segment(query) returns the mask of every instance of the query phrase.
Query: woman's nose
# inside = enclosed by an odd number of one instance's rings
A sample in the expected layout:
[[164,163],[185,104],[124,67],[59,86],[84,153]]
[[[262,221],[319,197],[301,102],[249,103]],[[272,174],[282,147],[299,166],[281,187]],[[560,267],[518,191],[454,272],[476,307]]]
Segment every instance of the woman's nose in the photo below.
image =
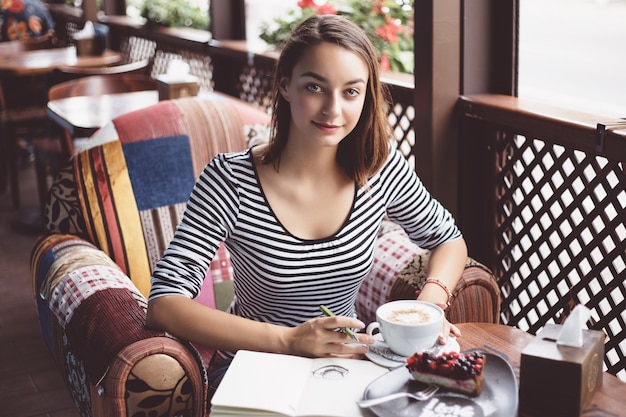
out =
[[337,94],[329,94],[324,106],[322,113],[327,116],[338,116],[341,112],[341,101]]

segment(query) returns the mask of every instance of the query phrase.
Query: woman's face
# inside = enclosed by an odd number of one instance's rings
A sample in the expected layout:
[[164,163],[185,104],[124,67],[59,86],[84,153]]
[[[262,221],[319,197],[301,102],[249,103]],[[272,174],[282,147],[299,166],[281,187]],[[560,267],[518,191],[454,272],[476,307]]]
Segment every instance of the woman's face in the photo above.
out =
[[281,80],[280,92],[290,105],[292,118],[290,127],[289,140],[307,140],[311,145],[326,146],[337,146],[356,126],[362,112],[365,100],[369,74],[367,66],[360,56],[349,50],[331,43],[323,43],[306,50],[292,72],[291,77]]

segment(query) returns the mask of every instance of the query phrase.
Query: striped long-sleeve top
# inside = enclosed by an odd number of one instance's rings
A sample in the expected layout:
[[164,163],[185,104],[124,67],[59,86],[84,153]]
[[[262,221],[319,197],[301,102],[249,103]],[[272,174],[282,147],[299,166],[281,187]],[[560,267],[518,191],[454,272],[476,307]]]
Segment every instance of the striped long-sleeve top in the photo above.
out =
[[154,270],[150,298],[177,293],[192,298],[198,295],[205,275],[220,243],[224,242],[230,254],[234,273],[235,298],[230,308],[231,313],[253,320],[288,326],[295,326],[320,314],[319,306],[323,303],[338,315],[355,317],[355,300],[359,287],[372,266],[375,243],[380,225],[385,215],[405,229],[412,241],[422,248],[431,249],[462,236],[450,213],[430,195],[402,155],[396,151],[392,152],[382,169],[368,181],[367,185],[355,191],[353,205],[343,226],[334,235],[318,240],[301,239],[289,233],[275,216],[265,197],[255,169],[251,149],[238,153],[217,155],[203,170],[190,196],[186,210],[173,239]]

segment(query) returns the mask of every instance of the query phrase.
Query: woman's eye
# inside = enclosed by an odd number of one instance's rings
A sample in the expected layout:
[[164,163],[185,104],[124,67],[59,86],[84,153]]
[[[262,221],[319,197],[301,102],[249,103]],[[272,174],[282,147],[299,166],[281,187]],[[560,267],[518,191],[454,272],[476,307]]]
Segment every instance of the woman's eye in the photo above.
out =
[[310,84],[306,86],[306,89],[311,92],[319,92],[321,91],[321,87],[318,85],[314,84]]
[[360,94],[358,90],[353,88],[351,88],[346,91],[346,94],[351,97],[355,97],[359,95]]

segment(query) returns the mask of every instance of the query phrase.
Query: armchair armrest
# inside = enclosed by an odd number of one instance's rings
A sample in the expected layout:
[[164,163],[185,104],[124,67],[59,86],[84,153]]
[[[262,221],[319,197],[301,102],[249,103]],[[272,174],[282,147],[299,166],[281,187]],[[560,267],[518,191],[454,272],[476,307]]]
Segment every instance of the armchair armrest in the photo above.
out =
[[[452,301],[446,312],[446,316],[451,323],[474,322],[498,323],[500,311],[500,291],[495,278],[489,269],[468,256],[465,268],[458,283],[452,291]],[[389,293],[389,300],[408,299],[415,298],[416,291],[421,289],[427,278],[427,268],[430,252],[424,252],[416,255],[406,267],[397,274]]]
[[[373,267],[360,289],[356,303],[359,318],[366,323],[374,321],[376,308],[386,302],[401,299],[414,299],[416,291],[421,289],[427,277],[427,268],[430,252],[414,245],[403,230],[384,222],[375,250],[375,258]],[[496,279],[487,267],[468,257],[464,272],[452,293],[452,302],[445,314],[451,323],[471,322],[485,322],[498,323],[500,311],[500,292]]]
[[185,415],[202,416],[205,412],[207,381],[204,365],[195,348],[162,332],[145,328],[146,300],[132,282],[105,254],[90,243],[76,236],[56,234],[41,238],[34,244],[31,260],[34,293],[37,301],[40,322],[48,347],[60,368],[76,405],[81,415],[101,416],[153,414],[163,416]]

